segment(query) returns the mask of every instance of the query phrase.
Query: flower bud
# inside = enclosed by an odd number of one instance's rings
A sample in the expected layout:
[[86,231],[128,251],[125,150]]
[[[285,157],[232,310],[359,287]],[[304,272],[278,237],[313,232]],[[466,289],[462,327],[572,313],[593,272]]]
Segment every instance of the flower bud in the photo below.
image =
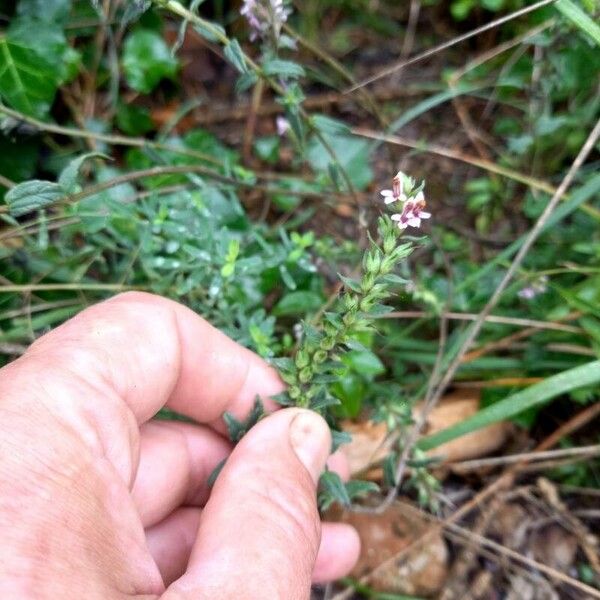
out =
[[301,392],[300,388],[296,386],[293,386],[288,389],[288,394],[291,399],[296,400],[300,397],[301,393]]
[[352,313],[346,313],[343,317],[343,321],[346,326],[351,326],[355,321],[356,317],[354,312]]
[[323,350],[317,350],[314,355],[313,357],[313,361],[317,364],[322,364],[327,358],[327,352]]
[[356,296],[354,295],[348,294],[344,296],[344,305],[346,310],[348,311],[352,311],[357,309],[358,305],[358,300]]
[[366,254],[365,267],[367,272],[373,274],[377,274],[379,270],[381,263],[381,258],[377,250],[375,248]]
[[371,289],[374,283],[374,277],[371,273],[367,273],[363,278],[362,282],[361,283],[361,289],[366,293]]
[[297,353],[295,359],[295,363],[298,368],[301,369],[305,367],[309,364],[309,358],[308,353],[305,349],[300,349]]
[[328,351],[332,349],[335,345],[335,338],[332,336],[328,336],[321,340],[320,344],[320,348],[325,351]]
[[386,255],[390,254],[394,249],[396,245],[396,237],[393,232],[389,232],[384,236],[383,245],[383,250]]
[[312,369],[308,366],[307,366],[300,371],[299,376],[299,381],[302,383],[306,383],[311,380],[313,373]]

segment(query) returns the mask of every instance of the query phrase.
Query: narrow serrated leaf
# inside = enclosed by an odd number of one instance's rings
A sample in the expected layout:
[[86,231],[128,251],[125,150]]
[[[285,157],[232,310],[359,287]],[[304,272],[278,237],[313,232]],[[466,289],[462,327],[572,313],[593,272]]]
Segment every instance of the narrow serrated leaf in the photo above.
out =
[[248,70],[243,52],[239,43],[236,39],[232,39],[226,44],[224,48],[224,52],[225,56],[234,67],[241,73],[246,73]]
[[73,159],[69,163],[62,171],[59,177],[58,182],[67,193],[74,193],[77,189],[78,179],[80,170],[85,161],[94,158],[101,158],[107,160],[113,160],[108,155],[98,152],[89,152]]
[[331,430],[332,442],[332,453],[336,451],[340,446],[350,443],[352,440],[352,436],[347,432],[333,429]]
[[325,510],[330,507],[333,503],[337,502],[343,506],[348,506],[351,501],[343,481],[338,474],[332,471],[325,471],[321,476],[319,482],[319,490],[318,499],[321,510]]
[[57,183],[41,180],[32,180],[18,184],[7,192],[5,196],[5,200],[9,207],[9,211],[12,216],[17,217],[21,216],[33,211],[48,207],[56,202],[65,196],[65,192],[61,185]]
[[212,471],[207,479],[207,485],[210,489],[213,486],[220,473],[225,465],[227,458],[222,459]]
[[262,68],[265,75],[270,76],[294,77],[295,78],[304,76],[305,72],[302,66],[294,62],[280,59],[273,59],[263,63]]
[[348,288],[355,292],[360,293],[361,291],[361,287],[360,282],[352,278],[343,275],[338,272],[338,277],[344,284]]

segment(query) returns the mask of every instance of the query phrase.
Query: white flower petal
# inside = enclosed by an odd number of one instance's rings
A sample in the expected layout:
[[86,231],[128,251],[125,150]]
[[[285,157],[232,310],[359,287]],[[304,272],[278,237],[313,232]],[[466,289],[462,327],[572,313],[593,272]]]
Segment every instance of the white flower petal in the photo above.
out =
[[384,201],[386,203],[384,204],[389,204],[393,203],[397,201],[397,198],[393,197],[386,197]]
[[425,212],[420,212],[419,216],[420,216],[421,219],[428,219],[431,217],[431,213]]
[[413,217],[408,220],[408,225],[409,225],[416,228],[420,227],[421,223],[421,219],[418,217]]
[[398,225],[399,229],[403,230],[407,228],[408,224],[406,223],[398,223]]
[[396,214],[391,215],[391,219],[394,221],[400,221],[402,218],[401,214],[396,213]]
[[385,189],[380,192],[380,194],[384,197],[392,196],[394,195],[392,190],[388,189]]
[[414,200],[418,203],[425,202],[424,194],[423,191],[419,191],[416,196]]

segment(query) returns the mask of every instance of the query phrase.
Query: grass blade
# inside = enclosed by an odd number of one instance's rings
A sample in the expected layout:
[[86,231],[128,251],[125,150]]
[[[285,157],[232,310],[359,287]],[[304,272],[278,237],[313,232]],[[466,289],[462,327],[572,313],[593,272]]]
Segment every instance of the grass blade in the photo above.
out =
[[480,411],[471,417],[455,425],[420,440],[417,446],[423,450],[430,450],[442,444],[497,422],[511,418],[526,410],[544,403],[559,395],[578,388],[600,382],[600,361],[594,361],[568,370],[548,378],[544,381],[512,395]]
[[599,47],[600,45],[600,26],[596,23],[584,12],[575,4],[570,0],[558,0],[555,4],[556,9],[565,17],[569,20],[578,28],[592,38]]

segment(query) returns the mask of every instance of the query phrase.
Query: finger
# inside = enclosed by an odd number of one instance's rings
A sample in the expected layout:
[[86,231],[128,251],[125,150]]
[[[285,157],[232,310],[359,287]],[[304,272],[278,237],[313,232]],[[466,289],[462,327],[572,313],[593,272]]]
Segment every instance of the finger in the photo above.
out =
[[54,368],[61,367],[103,387],[107,384],[128,404],[139,422],[145,422],[166,404],[171,408],[201,422],[209,422],[218,418],[226,410],[239,415],[246,414],[257,394],[268,397],[283,389],[275,371],[258,356],[237,344],[186,307],[161,297],[139,292],[128,292],[89,308],[35,342],[20,360],[21,364],[40,359]]
[[328,457],[331,441],[329,430],[324,420],[313,412],[297,409],[285,409],[265,418],[245,436],[231,454],[214,486],[211,496],[203,511],[197,540],[185,575],[173,584],[165,597],[189,598],[234,597],[236,589],[244,589],[244,598],[307,598],[320,540],[320,523],[316,503],[316,483]]
[[313,582],[318,583],[324,583],[336,580],[347,575],[352,570],[358,559],[360,551],[360,539],[357,532],[352,526],[342,523],[322,523],[322,535],[317,558],[313,574]]
[[180,422],[152,421],[143,425],[140,430],[140,460],[131,493],[144,527],[148,527],[161,521],[181,505],[194,506],[202,506],[207,500],[209,493],[207,479],[213,471],[231,452],[231,444],[215,432],[205,427]]
[[339,449],[330,456],[327,462],[328,469],[337,473],[343,481],[348,481],[351,475],[348,461],[347,457],[341,449]]
[[171,514],[162,521],[146,530],[146,540],[148,548],[159,570],[166,587],[180,577],[185,571],[197,533],[200,520],[201,509],[187,507],[178,509]]
[[[187,308],[169,300],[148,294],[131,292],[91,307],[40,339],[19,359],[0,371],[0,393],[7,409],[21,412],[34,409],[39,413],[46,411],[81,436],[94,451],[106,455],[128,483],[132,482],[137,460],[137,423],[145,422],[165,404],[201,422],[213,422],[227,410],[239,417],[245,416],[257,395],[267,398],[281,390],[282,385],[275,371],[256,355],[238,345]],[[266,401],[267,406],[275,408],[274,402]]]
[[[168,586],[185,572],[200,523],[201,508],[179,508],[159,523],[146,530],[147,545],[153,558],[159,569],[165,585]],[[320,543],[312,578],[314,583],[323,583],[338,579],[348,574],[356,562],[360,549],[360,542],[357,532],[350,525],[339,523],[323,523]]]

